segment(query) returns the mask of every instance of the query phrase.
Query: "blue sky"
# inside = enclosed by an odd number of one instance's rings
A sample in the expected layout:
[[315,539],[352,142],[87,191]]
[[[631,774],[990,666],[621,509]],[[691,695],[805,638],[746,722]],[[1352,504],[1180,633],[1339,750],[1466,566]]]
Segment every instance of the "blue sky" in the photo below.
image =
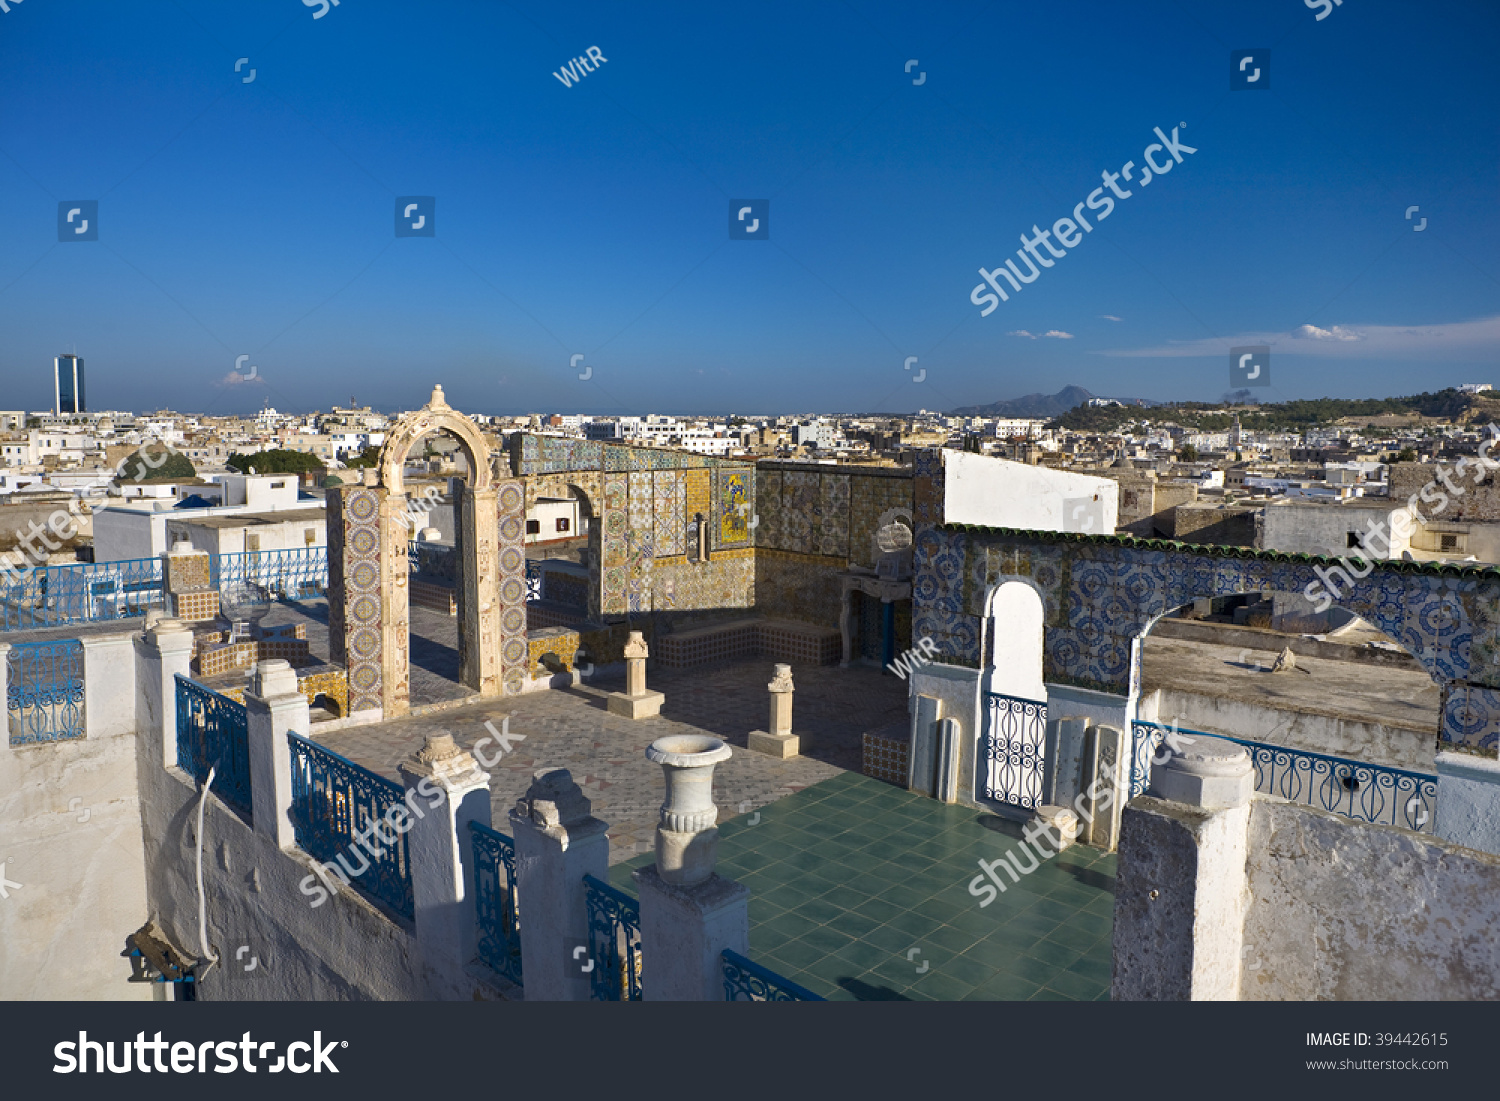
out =
[[[769,412],[946,409],[1078,384],[1103,395],[1215,400],[1229,389],[1228,348],[1272,344],[1272,383],[1259,397],[1387,396],[1500,377],[1500,126],[1500,6],[1481,0],[1425,5],[1348,0],[1321,18],[1301,0],[1189,3],[803,3],[752,6],[345,0],[325,13],[301,0],[11,1],[0,29],[0,408],[46,408],[54,354],[75,349],[86,359],[91,407],[226,412],[323,409],[351,398],[386,409],[419,405],[438,381],[456,406],[473,412]],[[1133,194],[1049,270],[986,316],[969,299],[980,269],[1001,265],[1035,224],[1048,228],[1151,142],[1185,122],[1180,139],[1198,150]],[[435,196],[435,237],[394,237],[396,197]],[[731,200],[769,199],[770,241],[729,240]],[[97,199],[99,240],[58,242],[58,203]],[[1269,90],[1230,91],[1231,50],[1270,49]],[[592,45],[606,61],[570,87],[552,74]]]

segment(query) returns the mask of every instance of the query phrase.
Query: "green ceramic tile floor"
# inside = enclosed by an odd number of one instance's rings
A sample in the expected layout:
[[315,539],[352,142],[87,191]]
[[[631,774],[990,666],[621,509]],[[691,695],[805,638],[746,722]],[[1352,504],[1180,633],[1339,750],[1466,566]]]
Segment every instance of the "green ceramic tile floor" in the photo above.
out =
[[[985,908],[968,890],[981,858],[990,860],[1022,844],[1019,827],[973,809],[945,805],[849,771],[764,807],[757,813],[721,822],[718,871],[751,887],[751,958],[829,1000],[1101,1000],[1109,995],[1115,857],[1078,845],[1047,862],[1015,884],[1001,871],[1007,890]],[[613,883],[635,894],[629,871],[651,861],[650,854],[611,868]]]

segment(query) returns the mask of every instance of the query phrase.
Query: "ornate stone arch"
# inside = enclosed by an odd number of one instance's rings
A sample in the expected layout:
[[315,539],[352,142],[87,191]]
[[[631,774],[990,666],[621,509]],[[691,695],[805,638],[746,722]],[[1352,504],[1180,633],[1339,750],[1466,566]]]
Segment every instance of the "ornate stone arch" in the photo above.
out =
[[458,440],[468,459],[470,477],[458,492],[455,512],[458,565],[460,682],[482,696],[520,692],[524,686],[527,653],[522,525],[515,515],[525,516],[520,482],[495,482],[488,442],[468,418],[448,406],[438,385],[427,405],[400,418],[380,452],[377,482],[333,488],[329,503],[329,613],[332,656],[349,670],[351,712],[380,708],[387,719],[409,711],[409,524],[403,470],[407,453],[418,440],[431,433],[446,432]]
[[392,495],[404,495],[404,465],[407,454],[416,442],[429,434],[447,432],[458,440],[468,459],[470,471],[470,488],[476,491],[490,489],[494,484],[491,467],[490,449],[483,435],[471,421],[446,403],[441,385],[436,385],[427,405],[401,417],[381,448],[378,463],[381,485]]

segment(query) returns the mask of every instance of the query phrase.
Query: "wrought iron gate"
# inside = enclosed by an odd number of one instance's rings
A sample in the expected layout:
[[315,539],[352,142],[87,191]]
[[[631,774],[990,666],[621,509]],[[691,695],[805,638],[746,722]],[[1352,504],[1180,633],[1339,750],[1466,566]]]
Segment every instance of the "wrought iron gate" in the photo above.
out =
[[988,693],[983,744],[985,763],[983,794],[993,800],[1033,810],[1042,804],[1047,708],[1045,701],[1028,700],[997,693]]

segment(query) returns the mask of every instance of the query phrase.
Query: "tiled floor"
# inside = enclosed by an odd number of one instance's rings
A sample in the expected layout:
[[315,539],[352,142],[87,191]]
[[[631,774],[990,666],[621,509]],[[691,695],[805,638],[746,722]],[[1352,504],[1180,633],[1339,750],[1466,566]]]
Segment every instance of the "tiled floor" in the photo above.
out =
[[[1079,845],[1046,862],[1015,884],[1001,871],[1007,889],[985,908],[968,890],[980,859],[993,859],[1021,844],[1019,827],[976,810],[945,805],[854,773],[843,773],[749,814],[721,824],[718,871],[752,887],[750,953],[757,962],[831,1000],[1094,1000],[1108,998],[1115,857]],[[614,884],[635,893],[629,870],[652,859],[646,855],[611,869]]]
[[[806,667],[793,670],[798,689],[793,728],[803,735],[802,756],[782,760],[745,750],[748,731],[766,725],[771,661],[750,659],[703,671],[648,671],[648,684],[667,694],[661,716],[633,721],[606,711],[605,694],[623,687],[623,677],[597,674],[576,688],[536,692],[513,698],[479,700],[453,709],[379,724],[330,730],[313,725],[312,739],[387,777],[398,780],[397,764],[421,745],[426,734],[448,732],[466,749],[502,727],[512,735],[511,752],[485,768],[491,775],[493,817],[498,828],[506,830],[507,815],[540,767],[566,767],[593,803],[593,813],[610,824],[611,861],[627,860],[651,849],[665,787],[662,769],[645,758],[646,746],[656,738],[675,733],[710,732],[734,746],[734,756],[715,771],[714,793],[722,821],[746,814],[858,764],[860,731],[906,714],[906,685],[871,668]],[[489,760],[499,751],[493,742],[484,749]]]

